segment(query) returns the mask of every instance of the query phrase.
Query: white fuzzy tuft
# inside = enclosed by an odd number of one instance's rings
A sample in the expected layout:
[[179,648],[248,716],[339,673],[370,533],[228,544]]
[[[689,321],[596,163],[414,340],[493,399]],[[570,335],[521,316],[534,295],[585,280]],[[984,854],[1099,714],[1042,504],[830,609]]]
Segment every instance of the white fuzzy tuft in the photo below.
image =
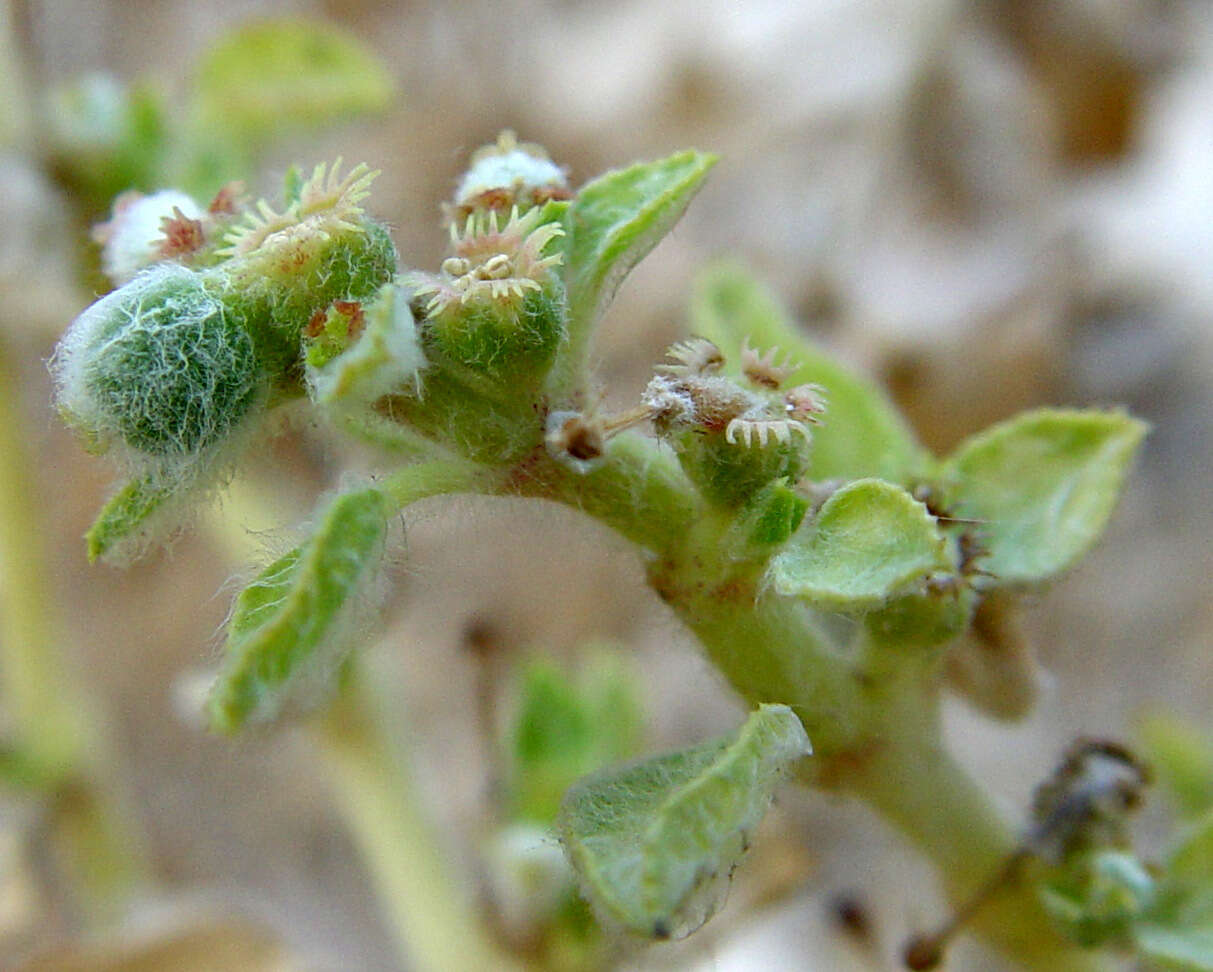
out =
[[115,286],[121,286],[131,280],[143,269],[161,260],[158,250],[164,238],[163,221],[174,217],[176,209],[188,219],[201,220],[204,215],[202,207],[184,192],[168,189],[150,195],[124,194],[115,203],[114,212],[110,222],[97,228],[97,236],[103,243],[101,268]]
[[537,191],[568,189],[567,178],[563,169],[551,161],[541,147],[528,143],[518,144],[512,132],[503,132],[496,144],[485,147],[474,154],[469,168],[460,181],[455,197],[455,205],[460,206],[471,205],[484,194],[496,191],[505,191],[515,201],[522,201]]

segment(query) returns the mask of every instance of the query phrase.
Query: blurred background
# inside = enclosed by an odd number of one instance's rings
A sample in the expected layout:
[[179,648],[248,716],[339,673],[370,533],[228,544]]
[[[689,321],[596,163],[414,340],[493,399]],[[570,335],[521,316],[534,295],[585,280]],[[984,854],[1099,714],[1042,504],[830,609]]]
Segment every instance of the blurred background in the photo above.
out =
[[[878,0],[444,3],[29,0],[4,4],[0,75],[0,339],[3,345],[5,506],[23,526],[10,535],[0,590],[1,637],[22,638],[16,591],[42,576],[46,633],[93,711],[156,885],[113,934],[89,935],[47,848],[51,823],[40,801],[0,789],[0,964],[38,954],[26,969],[403,969],[307,740],[289,730],[224,741],[205,735],[192,713],[238,578],[285,546],[318,497],[366,459],[300,420],[253,460],[232,493],[174,545],[126,571],[87,566],[81,536],[113,486],[110,465],[86,454],[53,414],[46,361],[61,330],[102,288],[88,229],[109,207],[80,174],[89,118],[101,125],[109,91],[145,84],[172,105],[190,89],[201,53],[252,17],[307,16],[354,37],[386,65],[392,96],[373,116],[268,138],[245,178],[251,192],[273,194],[286,168],[340,157],[381,169],[369,209],[391,224],[405,265],[436,267],[446,242],[440,212],[471,152],[506,128],[545,146],[577,186],[607,168],[693,146],[723,157],[682,223],[632,275],[605,321],[597,351],[607,404],[633,404],[667,345],[682,336],[695,271],[723,255],[744,262],[780,295],[807,333],[884,383],[929,446],[942,452],[985,425],[1036,404],[1124,405],[1154,426],[1107,537],[1077,570],[1034,600],[1023,621],[1039,661],[1037,707],[1019,722],[997,721],[959,697],[946,710],[954,749],[1017,820],[1066,745],[1080,733],[1132,740],[1145,713],[1167,711],[1208,732],[1213,695],[1213,273],[1213,9],[1203,0]],[[493,908],[477,849],[494,801],[492,723],[508,710],[508,663],[536,652],[576,662],[585,643],[610,641],[639,675],[649,750],[689,743],[733,728],[742,711],[645,584],[637,557],[604,530],[559,508],[449,499],[410,510],[389,613],[370,659],[410,738],[417,778],[446,852],[469,879],[469,893]],[[931,872],[863,809],[790,789],[783,791],[724,912],[687,943],[612,953],[622,968],[891,969],[904,936],[946,917]],[[1000,969],[997,958],[964,944],[948,968]],[[1165,824],[1165,808],[1148,810],[1143,839]]]

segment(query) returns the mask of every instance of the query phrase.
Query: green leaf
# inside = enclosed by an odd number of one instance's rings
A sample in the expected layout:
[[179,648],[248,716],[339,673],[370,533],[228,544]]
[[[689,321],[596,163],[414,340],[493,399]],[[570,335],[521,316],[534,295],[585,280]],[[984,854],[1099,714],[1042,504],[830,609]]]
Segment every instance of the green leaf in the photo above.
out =
[[625,169],[610,171],[581,188],[567,214],[571,238],[568,243],[568,290],[570,331],[575,338],[586,333],[596,323],[629,271],[666,235],[681,216],[718,157],[695,151],[683,151],[659,161],[637,164]]
[[935,518],[903,489],[881,480],[865,478],[837,490],[822,507],[817,516],[794,537],[787,548],[772,560],[767,576],[778,593],[800,597],[822,610],[846,612],[867,610],[879,606],[935,571],[955,571],[947,543],[937,528]]
[[775,783],[790,763],[812,752],[807,736],[793,710],[781,705],[762,705],[735,735],[696,747],[606,770],[580,782],[567,793],[558,822],[563,844],[589,898],[602,915],[637,934],[657,938],[682,937],[702,925],[720,905],[730,874],[745,852],[750,835],[769,806]]
[[1166,901],[1166,912],[1175,923],[1186,925],[1213,925],[1213,809],[1201,819],[1185,829],[1178,843],[1171,853],[1165,869],[1163,883]]
[[545,659],[528,662],[520,672],[518,708],[510,734],[510,800],[513,816],[549,825],[555,820],[563,794],[576,780],[604,766],[631,757],[637,751],[642,721],[635,674],[621,665],[617,657],[603,653],[590,660],[575,683],[562,668]]
[[1138,734],[1151,767],[1176,804],[1180,813],[1187,817],[1196,817],[1213,808],[1213,741],[1208,734],[1165,711],[1157,711],[1143,718],[1138,728]]
[[260,144],[286,128],[326,124],[385,109],[394,94],[394,83],[385,66],[357,40],[331,24],[292,19],[260,21],[226,35],[201,56],[197,71],[196,116],[206,130],[249,144]]
[[707,269],[696,282],[690,309],[692,333],[713,341],[725,354],[728,371],[740,376],[740,349],[743,341],[764,352],[776,347],[797,367],[785,384],[790,387],[812,382],[825,388],[828,408],[820,426],[814,428],[808,476],[816,480],[874,477],[907,483],[927,458],[893,405],[876,385],[858,376],[803,338],[778,302],[743,268],[728,263]]
[[64,782],[64,772],[47,766],[33,754],[26,749],[7,739],[0,739],[0,793],[7,789],[19,792],[34,791],[49,791]]
[[[313,352],[324,347],[319,341],[306,341],[306,376],[312,400],[323,406],[366,405],[388,394],[421,392],[421,373],[427,362],[419,343],[416,326],[408,301],[410,296],[406,288],[390,283],[383,286],[376,297],[364,305],[363,331],[356,339],[349,339],[344,332],[336,345],[346,344],[324,359]],[[330,308],[329,318],[336,314]]]
[[1096,947],[1124,940],[1133,925],[1145,912],[1155,897],[1156,886],[1152,877],[1135,855],[1123,851],[1101,850],[1083,856],[1065,868],[1065,872],[1039,889],[1041,903],[1069,937],[1084,947]]
[[962,444],[943,466],[944,481],[950,484],[950,507],[962,516],[983,521],[982,540],[989,553],[981,564],[1000,584],[1038,583],[1066,569],[1088,550],[1103,531],[1118,498],[1127,469],[1147,429],[1146,424],[1119,412],[1043,409],[1023,414],[986,430]]
[[237,597],[229,625],[224,665],[207,701],[212,729],[231,734],[250,722],[271,722],[288,704],[306,708],[325,695],[349,652],[360,621],[364,624],[368,598],[380,565],[390,503],[380,491],[371,489],[338,497],[323,514],[309,539],[270,565]]
[[795,491],[789,479],[785,478],[770,483],[763,489],[736,519],[734,531],[743,536],[745,545],[753,550],[785,543],[801,525],[809,504],[807,500]]
[[151,479],[145,478],[131,481],[106,503],[85,536],[89,562],[101,559],[113,562],[123,562],[144,548],[154,530],[156,517],[173,494],[173,489]]
[[1213,926],[1198,928],[1175,928],[1152,924],[1140,924],[1134,930],[1134,940],[1140,954],[1150,960],[1152,968],[1197,972],[1213,972]]
[[1177,847],[1168,866],[1168,874],[1191,885],[1202,885],[1213,890],[1213,809],[1186,831],[1183,839]]

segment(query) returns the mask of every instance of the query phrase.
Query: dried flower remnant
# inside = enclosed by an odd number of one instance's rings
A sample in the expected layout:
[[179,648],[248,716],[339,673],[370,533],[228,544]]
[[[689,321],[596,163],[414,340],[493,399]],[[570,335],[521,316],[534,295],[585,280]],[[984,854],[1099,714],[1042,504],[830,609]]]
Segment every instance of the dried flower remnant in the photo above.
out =
[[764,355],[749,346],[748,339],[743,342],[741,350],[741,372],[752,384],[771,390],[778,390],[783,384],[796,370],[795,364],[785,360],[783,364],[777,363],[778,349],[772,348]]
[[774,365],[776,350],[761,358],[744,346],[742,354],[744,365],[754,375],[747,375],[758,390],[750,391],[718,373],[725,364],[725,356],[713,342],[702,338],[693,338],[671,345],[666,354],[674,362],[659,365],[643,397],[659,433],[686,427],[708,432],[723,432],[727,444],[762,447],[770,443],[788,444],[795,434],[811,441],[809,426],[826,407],[819,386],[806,384],[787,392],[779,401],[769,396],[794,368]]
[[163,218],[161,223],[162,237],[156,251],[158,258],[183,260],[202,249],[206,242],[206,235],[202,220],[189,217],[176,205],[171,216]]
[[570,199],[572,195],[564,170],[552,162],[543,147],[530,143],[519,143],[511,130],[502,131],[496,143],[485,147],[473,154],[469,169],[461,179],[448,213],[452,222],[461,221],[474,212],[493,211],[509,212],[515,208],[524,211],[549,201]]
[[[168,257],[177,256],[177,252],[165,252],[166,245],[172,251],[189,239],[196,223],[199,234],[204,213],[198,203],[184,193],[176,190],[165,190],[149,195],[134,191],[124,193],[115,200],[111,220],[94,227],[93,238],[102,245],[102,270],[116,287],[128,283],[140,270]],[[175,231],[176,243],[166,237],[166,222],[179,229]],[[187,246],[180,253],[192,252],[197,247]]]
[[906,968],[924,971],[938,967],[955,935],[1002,889],[1015,880],[1028,858],[1037,857],[1059,865],[1090,850],[1123,846],[1127,839],[1125,829],[1129,815],[1139,807],[1150,776],[1145,766],[1123,745],[1107,740],[1082,738],[1074,743],[1050,778],[1038,787],[1033,798],[1032,823],[1021,841],[992,876],[935,932],[913,936],[902,951]]

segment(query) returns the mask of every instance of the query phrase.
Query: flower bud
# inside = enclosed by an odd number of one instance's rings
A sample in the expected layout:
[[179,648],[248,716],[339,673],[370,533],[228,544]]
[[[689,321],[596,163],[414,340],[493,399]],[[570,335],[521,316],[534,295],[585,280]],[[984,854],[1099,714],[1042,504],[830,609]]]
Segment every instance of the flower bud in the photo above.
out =
[[522,217],[515,208],[502,227],[495,211],[467,217],[462,234],[452,226],[452,255],[444,261],[439,274],[413,273],[405,281],[413,287],[426,351],[458,377],[473,383],[509,384],[511,388],[538,384],[550,365],[564,334],[564,287],[557,270],[564,256],[552,243],[565,234],[560,224],[541,221],[541,211],[535,208]]
[[541,146],[517,142],[513,131],[503,131],[495,144],[484,147],[473,154],[470,167],[461,179],[449,215],[458,222],[474,212],[493,210],[506,214],[515,208],[524,213],[530,208],[551,200],[569,199],[572,195],[564,170],[553,163]]
[[193,221],[201,220],[204,214],[200,206],[189,196],[177,190],[167,189],[148,195],[133,191],[121,194],[115,201],[111,220],[94,228],[94,236],[102,245],[102,270],[116,287],[128,282],[141,270],[165,257],[162,248],[165,241],[164,223],[178,218]]
[[667,353],[674,362],[661,365],[642,396],[658,435],[671,442],[685,471],[709,500],[728,507],[748,503],[769,484],[782,479],[795,482],[805,470],[811,434],[808,426],[825,406],[815,386],[802,386],[779,396],[779,387],[792,369],[775,363],[774,350],[764,359],[745,346],[742,353],[743,373],[752,387],[747,389],[736,381],[718,374],[726,360],[714,343],[697,337],[674,345]]
[[240,321],[212,290],[203,274],[170,262],[149,268],[81,313],[63,337],[51,363],[56,382],[58,402],[69,420],[103,450],[116,438],[144,457],[178,459],[195,455],[226,437],[253,409],[264,381],[252,340]]
[[330,167],[319,164],[280,214],[263,202],[228,234],[226,247],[217,252],[222,261],[212,272],[222,276],[227,302],[246,321],[259,346],[259,353],[274,377],[289,377],[297,373],[302,335],[316,312],[325,312],[334,301],[362,301],[373,299],[381,287],[392,279],[396,268],[396,251],[387,229],[366,217],[359,204],[366,196],[375,174],[361,164],[342,177],[339,160]]

